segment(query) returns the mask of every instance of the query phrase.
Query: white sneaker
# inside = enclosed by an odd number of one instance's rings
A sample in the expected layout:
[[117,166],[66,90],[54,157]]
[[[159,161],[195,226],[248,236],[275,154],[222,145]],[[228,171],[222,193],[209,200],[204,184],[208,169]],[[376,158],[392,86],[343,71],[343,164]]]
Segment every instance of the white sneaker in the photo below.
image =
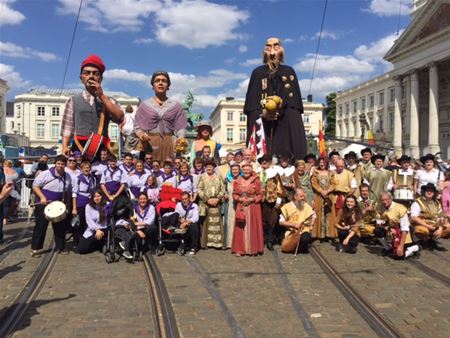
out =
[[120,244],[119,245],[122,250],[125,250],[125,243],[126,242],[122,241],[118,243]]
[[127,259],[128,260],[129,260],[133,259],[133,255],[128,251],[124,251],[122,255],[123,255],[123,257]]
[[188,254],[191,255],[195,255],[196,253],[195,249],[190,249],[192,250],[189,250]]

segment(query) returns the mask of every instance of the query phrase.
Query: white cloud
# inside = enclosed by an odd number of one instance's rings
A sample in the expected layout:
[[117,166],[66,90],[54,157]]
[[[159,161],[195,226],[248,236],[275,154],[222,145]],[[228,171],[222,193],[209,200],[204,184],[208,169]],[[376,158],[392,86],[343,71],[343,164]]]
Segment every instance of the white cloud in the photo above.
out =
[[239,64],[242,66],[247,67],[259,65],[262,65],[262,58],[263,57],[259,58],[248,59],[241,63]]
[[377,41],[373,42],[368,45],[362,45],[356,48],[353,54],[361,59],[368,60],[377,60],[375,59],[381,60],[387,52],[393,45],[398,36],[396,33],[394,33],[384,37]]
[[[342,35],[341,33],[324,30],[323,29],[321,38],[324,39],[328,38],[332,40],[336,40],[340,39]],[[314,40],[318,38],[320,34],[320,32],[318,32],[313,36],[312,35],[311,40]]]
[[295,42],[295,40],[291,38],[284,38],[283,40],[282,38],[282,43],[285,44],[291,43]]
[[135,44],[139,44],[146,45],[150,44],[155,40],[151,38],[147,38],[141,37],[143,38],[137,38],[133,40],[134,45]]
[[172,2],[168,2],[161,11],[156,12],[156,37],[162,43],[169,46],[181,45],[189,49],[200,48],[204,48],[210,46],[219,46],[229,41],[245,38],[242,34],[237,33],[236,30],[241,23],[245,23],[250,15],[246,11],[242,11],[234,6],[214,4],[203,0],[186,0],[178,3]]
[[11,8],[11,5],[17,0],[0,0],[0,11],[1,15],[0,22],[0,26],[7,25],[16,25],[20,24],[24,19],[25,21],[25,16],[21,13]]
[[412,9],[412,0],[371,0],[369,7],[363,10],[379,16],[397,16],[400,14],[405,16],[410,14]]
[[22,88],[27,87],[31,85],[31,82],[22,78],[20,74],[16,71],[15,70],[14,66],[4,64],[0,63],[0,78],[1,78],[7,81],[9,87],[13,90]]
[[106,70],[104,74],[104,81],[106,82],[116,80],[122,80],[129,81],[138,82],[145,85],[146,84],[150,85],[150,81],[151,77],[152,76],[141,73],[135,72],[131,72],[127,70],[123,69],[113,69],[109,70]]
[[4,42],[0,41],[0,55],[10,57],[20,58],[35,59],[39,59],[43,61],[53,61],[61,59],[53,53],[43,52],[32,49],[28,47],[24,47],[8,42]]
[[[89,30],[97,31],[107,33],[112,33],[124,31],[140,31],[145,24],[145,20],[153,13],[162,7],[160,0],[97,0],[95,1],[85,1],[81,10],[80,21],[87,24]],[[79,0],[59,0],[60,5],[57,9],[57,13],[61,15],[77,15],[80,2]]]
[[240,53],[244,53],[248,51],[248,47],[244,45],[240,45],[238,49]]
[[[376,67],[369,62],[364,60],[360,60],[351,55],[344,56],[340,56],[318,55],[316,66],[316,74],[365,74],[373,72]],[[306,55],[306,57],[293,66],[297,71],[310,73],[312,71],[314,62],[315,54],[310,53]]]
[[[314,77],[311,89],[311,93],[315,102],[320,102],[325,101],[325,97],[330,93],[335,92],[342,89],[351,87],[366,79],[361,75],[339,76],[331,76],[324,76]],[[303,97],[305,97],[310,93],[308,93],[311,81],[309,77],[299,80],[299,82]]]

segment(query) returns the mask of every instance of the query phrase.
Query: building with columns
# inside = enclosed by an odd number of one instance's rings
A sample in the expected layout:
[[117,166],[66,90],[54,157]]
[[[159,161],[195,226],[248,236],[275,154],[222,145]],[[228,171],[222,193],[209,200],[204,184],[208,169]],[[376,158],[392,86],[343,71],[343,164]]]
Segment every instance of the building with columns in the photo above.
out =
[[382,141],[393,146],[397,154],[404,152],[416,158],[424,154],[441,152],[442,158],[450,158],[450,0],[414,0],[411,23],[397,40],[384,58],[393,64],[393,71],[339,93],[336,98],[337,113],[336,126],[337,134],[343,137],[361,139],[362,127],[369,128],[374,131],[376,141]]
[[[60,130],[65,104],[70,96],[81,93],[81,89],[68,89],[63,91],[56,89],[39,88],[30,90],[26,93],[15,96],[14,105],[14,115],[6,118],[6,132],[10,134],[18,134],[27,136],[30,140],[30,147],[36,147],[41,146],[45,148],[52,148],[59,147],[58,143],[60,139]],[[139,97],[132,97],[120,92],[110,92],[106,94],[113,98],[125,109],[129,104],[135,112],[140,101]],[[118,125],[114,123],[110,123],[109,128],[109,135],[112,141],[117,141],[119,136],[119,129]]]
[[[247,121],[246,116],[243,111],[245,101],[229,97],[222,101],[221,99],[209,117],[213,125],[213,137],[217,142],[222,144],[223,149],[230,150],[235,150],[244,147],[246,138],[247,128]],[[304,109],[303,120],[306,134],[318,135],[319,131],[319,127],[322,123],[323,119],[323,104],[305,101],[303,101]]]

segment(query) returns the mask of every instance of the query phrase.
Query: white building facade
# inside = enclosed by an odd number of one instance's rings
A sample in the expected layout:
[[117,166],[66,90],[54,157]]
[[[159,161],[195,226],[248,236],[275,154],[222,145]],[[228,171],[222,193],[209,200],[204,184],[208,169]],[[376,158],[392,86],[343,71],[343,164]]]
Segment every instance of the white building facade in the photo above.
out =
[[[394,68],[391,72],[338,94],[336,100],[337,111],[336,128],[338,135],[349,138],[360,138],[361,130],[361,123],[365,119],[375,134],[375,139],[380,138],[392,144],[398,156],[403,152],[417,158],[424,154],[441,152],[443,158],[450,158],[450,14],[450,0],[414,0],[413,5],[412,21],[384,58],[393,64]],[[376,103],[378,93],[384,92],[384,103],[375,107],[372,111],[367,109],[367,100],[373,95]],[[347,103],[350,110],[347,115]],[[373,118],[371,123],[371,113]]]
[[[213,125],[213,137],[217,142],[222,144],[222,148],[228,150],[235,150],[246,146],[245,142],[247,133],[247,120],[246,116],[243,112],[245,101],[232,98],[228,98],[219,102],[211,114],[210,118]],[[317,135],[323,120],[323,105],[318,103],[303,101],[304,109],[303,119],[306,135],[310,134]]]
[[6,81],[2,79],[0,79],[0,133],[5,133],[6,131],[6,107],[7,109],[6,101],[7,93],[9,89],[9,88]]
[[[7,117],[6,126],[6,132],[12,134],[16,133],[28,136],[30,140],[30,146],[35,147],[39,146],[49,148],[60,147],[58,143],[61,137],[61,125],[65,104],[71,95],[72,96],[81,93],[81,89],[71,90],[45,89],[32,89],[29,92],[15,96],[14,105],[14,117]],[[120,92],[111,92],[106,94],[113,98],[125,109],[129,104],[135,112],[140,101],[138,97],[132,97]],[[109,128],[109,135],[112,141],[117,141],[119,136],[119,126],[114,123],[110,123]]]

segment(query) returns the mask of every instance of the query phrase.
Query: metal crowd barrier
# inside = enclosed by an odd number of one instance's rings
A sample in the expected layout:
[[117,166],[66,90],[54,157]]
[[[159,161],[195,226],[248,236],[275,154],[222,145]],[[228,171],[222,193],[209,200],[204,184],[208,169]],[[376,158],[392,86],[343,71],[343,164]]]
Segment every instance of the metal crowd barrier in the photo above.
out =
[[31,190],[31,189],[27,187],[26,182],[28,181],[32,181],[35,179],[23,178],[17,181],[16,187],[19,186],[20,188],[20,199],[19,204],[17,208],[17,217],[20,219],[26,219],[30,220],[33,214],[34,206],[33,208],[34,202],[34,195]]

